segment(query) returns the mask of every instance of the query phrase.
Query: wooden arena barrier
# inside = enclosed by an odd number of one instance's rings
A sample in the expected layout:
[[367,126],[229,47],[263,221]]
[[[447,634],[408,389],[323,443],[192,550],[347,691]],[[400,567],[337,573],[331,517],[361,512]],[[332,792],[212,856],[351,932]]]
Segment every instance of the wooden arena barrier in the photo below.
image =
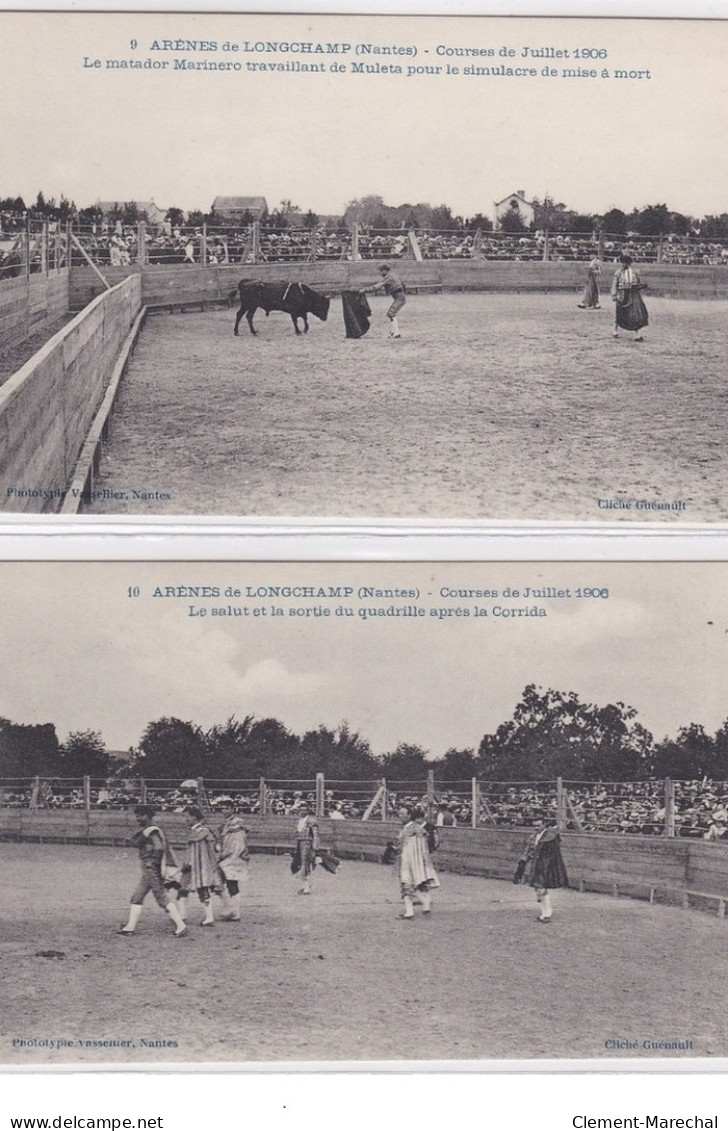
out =
[[70,274],[68,268],[62,268],[49,274],[34,274],[27,277],[10,278],[0,281],[0,343],[7,348],[19,345],[34,333],[41,332],[68,313],[70,297]]
[[141,307],[141,289],[139,277],[130,277],[96,299],[56,335],[0,388],[0,509],[27,512],[54,512],[60,510],[81,450],[112,375],[117,358]]
[[[723,917],[728,899],[728,847],[724,844],[681,838],[562,833],[563,853],[572,888],[681,906],[706,908]],[[0,807],[0,840],[117,845],[127,845],[135,827],[132,810],[37,810]],[[434,857],[438,870],[510,881],[529,832],[524,829],[446,827],[439,829],[440,845]],[[400,825],[395,822],[336,821],[324,818],[319,820],[321,844],[343,859],[379,863],[388,841],[395,839]],[[296,835],[296,818],[245,816],[251,852],[283,855],[293,851]],[[156,819],[176,849],[184,847],[188,823],[183,815],[161,812]],[[213,829],[222,824],[222,813],[211,819]]]
[[[130,276],[140,277],[143,303],[151,309],[172,310],[197,309],[228,304],[230,293],[241,279],[301,281],[331,294],[337,294],[344,289],[355,289],[378,281],[377,259],[357,262],[339,261],[201,266],[195,265],[103,268],[105,276],[112,285]],[[586,263],[574,261],[481,261],[432,259],[420,262],[391,260],[411,294],[446,291],[466,291],[502,293],[582,293],[586,275]],[[648,287],[648,296],[696,299],[728,299],[728,267],[652,264],[638,265]],[[72,267],[70,309],[80,309],[102,291],[102,285],[90,267]],[[607,261],[602,268],[601,289],[608,294],[616,264]]]

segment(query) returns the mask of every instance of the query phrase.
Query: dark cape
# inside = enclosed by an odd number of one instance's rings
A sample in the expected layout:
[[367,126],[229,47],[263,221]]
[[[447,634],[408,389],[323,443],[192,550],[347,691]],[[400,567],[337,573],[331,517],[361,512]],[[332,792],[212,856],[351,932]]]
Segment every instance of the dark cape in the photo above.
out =
[[598,279],[596,272],[589,270],[582,298],[581,305],[586,308],[594,308],[600,305],[600,295]]
[[358,291],[342,291],[342,298],[343,312],[347,338],[361,338],[367,333],[370,327],[369,317],[371,313],[370,306],[365,295]]
[[647,310],[640,293],[641,286],[634,286],[617,293],[616,316],[616,323],[620,328],[630,331],[636,331],[648,325],[649,320]]
[[520,859],[514,877],[514,883],[526,882],[535,888],[552,889],[569,886],[568,874],[562,856],[560,846],[560,835],[556,829],[546,829],[543,834],[532,839]]

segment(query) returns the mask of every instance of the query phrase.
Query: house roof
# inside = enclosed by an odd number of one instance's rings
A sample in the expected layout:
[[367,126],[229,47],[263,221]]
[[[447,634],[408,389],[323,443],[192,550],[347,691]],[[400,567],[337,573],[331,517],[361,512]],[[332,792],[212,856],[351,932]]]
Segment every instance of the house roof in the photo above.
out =
[[217,196],[213,202],[213,207],[216,212],[234,211],[267,212],[267,204],[265,198],[261,196]]
[[127,762],[131,760],[133,752],[128,749],[123,750],[107,750],[106,752],[110,759],[114,760]]
[[[146,201],[134,201],[139,213],[145,212],[148,214],[160,213],[165,214],[167,210],[159,206],[152,200]],[[96,206],[105,215],[110,213],[117,208],[122,208],[132,201],[115,200],[117,201],[97,201]]]
[[527,200],[521,191],[509,193],[509,194],[501,200],[495,202],[496,206],[497,207],[509,201],[514,198],[517,198],[530,207],[532,207],[532,202]]

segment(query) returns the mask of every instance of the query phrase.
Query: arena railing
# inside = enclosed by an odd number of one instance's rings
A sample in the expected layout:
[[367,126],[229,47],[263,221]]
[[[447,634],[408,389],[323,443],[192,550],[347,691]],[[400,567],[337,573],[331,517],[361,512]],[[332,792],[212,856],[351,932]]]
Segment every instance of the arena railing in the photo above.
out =
[[565,780],[505,782],[471,780],[438,782],[431,770],[423,780],[329,780],[322,774],[300,779],[150,779],[132,776],[105,779],[93,777],[64,778],[51,775],[0,779],[0,809],[31,809],[129,810],[139,803],[151,804],[160,812],[183,812],[193,803],[209,813],[224,813],[238,807],[242,812],[260,816],[292,816],[307,804],[321,817],[367,821],[394,821],[400,807],[419,806],[433,823],[463,827],[528,828],[545,821],[569,832],[699,838],[721,838],[723,826],[728,833],[728,782],[706,780],[678,781],[668,779],[615,782]]
[[38,221],[25,218],[17,224],[9,224],[5,218],[0,223],[0,281],[40,274],[46,275],[69,265],[69,236],[67,226],[55,221]]
[[565,827],[578,832],[609,832],[621,834],[660,835],[675,835],[675,824],[669,818],[674,812],[673,782],[668,789],[664,781],[648,781],[628,783],[582,782],[564,782]]
[[664,235],[646,236],[595,231],[572,233],[541,231],[513,233],[476,229],[383,229],[354,224],[351,229],[319,224],[315,228],[271,227],[257,221],[248,225],[204,223],[200,226],[138,223],[124,226],[121,222],[101,221],[93,225],[73,225],[72,231],[78,243],[74,250],[74,264],[82,264],[85,256],[97,266],[240,266],[271,263],[316,263],[329,261],[408,260],[587,262],[596,256],[609,264],[627,252],[638,262],[701,266],[728,266],[728,239],[703,240],[699,237]]
[[557,823],[563,828],[564,799],[562,782],[556,781],[506,782],[485,781],[478,784],[478,790],[470,816],[473,825],[510,828],[535,826],[538,822]]

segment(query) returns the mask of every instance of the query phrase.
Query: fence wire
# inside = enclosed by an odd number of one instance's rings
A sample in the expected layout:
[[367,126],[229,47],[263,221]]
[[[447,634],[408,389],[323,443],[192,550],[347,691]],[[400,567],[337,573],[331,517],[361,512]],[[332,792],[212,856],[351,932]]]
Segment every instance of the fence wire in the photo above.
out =
[[385,780],[334,780],[319,776],[299,779],[148,779],[131,776],[111,779],[45,777],[0,779],[0,809],[130,811],[140,803],[152,804],[158,812],[182,813],[193,804],[202,804],[211,812],[227,813],[235,809],[254,816],[290,817],[310,806],[322,817],[352,820],[395,820],[401,808],[420,808],[435,824],[458,827],[531,828],[546,822],[572,832],[724,839],[728,833],[728,781],[687,781],[583,782],[579,781],[499,782],[470,780],[455,782]]
[[[159,267],[182,265],[243,267],[259,264],[323,263],[341,261],[389,260],[393,262],[446,260],[484,262],[587,262],[596,257],[608,263],[627,253],[640,263],[697,266],[728,266],[728,239],[705,240],[694,236],[616,234],[602,231],[559,233],[543,231],[513,233],[475,229],[384,229],[364,226],[318,225],[311,227],[272,227],[265,224],[212,223],[200,225],[142,222],[130,224],[108,218],[91,223],[72,223],[29,221],[13,222],[6,217],[0,224],[0,279],[57,268],[69,262],[80,267],[89,261],[100,267],[148,266]],[[69,248],[69,232],[79,242]]]

